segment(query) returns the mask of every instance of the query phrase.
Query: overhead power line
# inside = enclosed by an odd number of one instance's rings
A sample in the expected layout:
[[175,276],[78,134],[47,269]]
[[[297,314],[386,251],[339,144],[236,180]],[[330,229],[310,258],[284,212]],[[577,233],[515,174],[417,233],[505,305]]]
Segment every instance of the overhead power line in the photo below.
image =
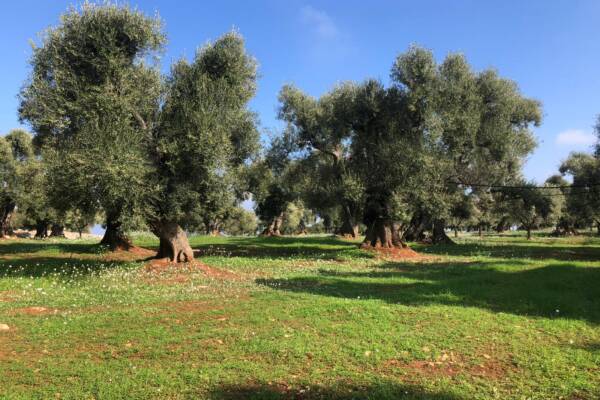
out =
[[486,184],[474,183],[460,182],[456,182],[450,181],[449,183],[466,186],[474,187],[478,187],[503,189],[543,189],[547,190],[558,189],[572,189],[577,188],[584,189],[588,189],[592,187],[599,187],[600,184],[580,185],[559,185],[537,186],[522,186],[506,185]]
[[[567,196],[589,195],[591,194],[589,190],[594,187],[600,187],[600,184],[580,185],[559,185],[537,186],[524,186],[508,185],[486,184],[477,183],[459,182],[450,181],[449,183],[465,186],[484,188],[489,188],[493,191],[497,192],[501,189],[536,190],[534,189],[553,190],[560,190],[560,192],[554,193],[543,193],[542,195],[546,197]],[[584,189],[582,190],[574,190],[576,189]]]

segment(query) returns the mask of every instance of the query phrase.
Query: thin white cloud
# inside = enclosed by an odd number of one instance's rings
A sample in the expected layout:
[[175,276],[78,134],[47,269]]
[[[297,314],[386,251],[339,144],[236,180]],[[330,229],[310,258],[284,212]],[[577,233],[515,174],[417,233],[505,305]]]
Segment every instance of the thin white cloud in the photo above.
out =
[[302,21],[307,25],[311,27],[318,36],[324,39],[331,39],[335,38],[339,35],[339,31],[336,25],[330,16],[326,12],[316,9],[309,5],[302,7],[301,14]]
[[571,129],[562,132],[557,135],[556,140],[557,145],[584,146],[590,146],[596,143],[597,138],[593,133],[586,131],[578,129]]

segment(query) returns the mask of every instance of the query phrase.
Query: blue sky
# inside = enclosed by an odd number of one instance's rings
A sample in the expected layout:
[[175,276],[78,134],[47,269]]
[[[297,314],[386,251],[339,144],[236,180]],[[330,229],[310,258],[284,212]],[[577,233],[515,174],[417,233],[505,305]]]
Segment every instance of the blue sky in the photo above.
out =
[[[248,50],[259,60],[261,76],[258,93],[251,106],[259,114],[263,128],[276,128],[277,93],[284,83],[293,83],[316,97],[341,80],[361,80],[367,77],[376,77],[387,83],[389,70],[396,55],[406,50],[411,43],[432,49],[439,60],[450,52],[463,52],[476,70],[494,67],[504,76],[516,81],[525,95],[536,98],[544,104],[544,124],[535,130],[540,145],[525,166],[526,177],[541,181],[556,171],[558,165],[572,150],[589,150],[593,142],[592,127],[600,108],[600,1],[555,0],[501,1],[311,1],[221,1],[217,2],[141,0],[129,2],[151,15],[157,10],[165,23],[169,42],[162,60],[165,71],[176,58],[192,56],[198,46],[235,27],[246,38]],[[18,91],[28,74],[29,40],[37,38],[37,33],[58,22],[59,15],[73,2],[20,0],[3,3],[0,19],[0,73],[0,134],[19,126],[16,115]]]

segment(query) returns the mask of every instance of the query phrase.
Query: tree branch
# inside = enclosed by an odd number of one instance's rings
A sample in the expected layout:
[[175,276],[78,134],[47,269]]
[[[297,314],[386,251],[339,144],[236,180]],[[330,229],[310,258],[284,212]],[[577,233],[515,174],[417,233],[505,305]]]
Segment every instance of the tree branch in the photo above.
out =
[[134,117],[139,124],[140,126],[143,130],[147,130],[147,125],[143,118],[142,119],[141,115],[136,111],[133,112]]

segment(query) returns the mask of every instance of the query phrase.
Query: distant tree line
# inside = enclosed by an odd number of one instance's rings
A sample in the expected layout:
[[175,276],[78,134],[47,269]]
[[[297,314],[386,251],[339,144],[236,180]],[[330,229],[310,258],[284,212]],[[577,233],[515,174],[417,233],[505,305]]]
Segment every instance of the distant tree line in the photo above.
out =
[[[493,229],[500,232],[516,225],[528,231],[553,226],[555,235],[568,235],[595,223],[600,235],[600,149],[593,154],[574,153],[560,168],[560,174],[549,178],[542,188],[523,179],[522,165],[536,144],[531,128],[541,123],[541,103],[523,96],[516,84],[492,70],[474,71],[462,54],[450,54],[439,64],[429,50],[413,46],[393,61],[388,85],[374,79],[341,83],[317,99],[290,84],[283,87],[279,95],[279,116],[286,128],[261,147],[257,116],[248,108],[257,88],[257,61],[247,53],[241,34],[232,31],[198,49],[192,60],[181,59],[173,64],[168,75],[161,74],[158,60],[166,42],[162,21],[123,5],[87,3],[64,14],[58,25],[46,31],[31,57],[31,73],[20,93],[19,119],[30,126],[33,134],[17,129],[0,138],[0,236],[8,236],[15,225],[36,229],[36,237],[61,236],[66,228],[82,232],[98,220],[107,228],[101,242],[114,250],[132,246],[127,231],[147,228],[161,240],[158,255],[180,263],[194,258],[185,232],[277,235],[316,232],[334,233],[355,238],[364,233],[363,247],[403,248],[408,241],[453,242],[449,231]],[[256,213],[241,208],[242,201],[253,199]]]

